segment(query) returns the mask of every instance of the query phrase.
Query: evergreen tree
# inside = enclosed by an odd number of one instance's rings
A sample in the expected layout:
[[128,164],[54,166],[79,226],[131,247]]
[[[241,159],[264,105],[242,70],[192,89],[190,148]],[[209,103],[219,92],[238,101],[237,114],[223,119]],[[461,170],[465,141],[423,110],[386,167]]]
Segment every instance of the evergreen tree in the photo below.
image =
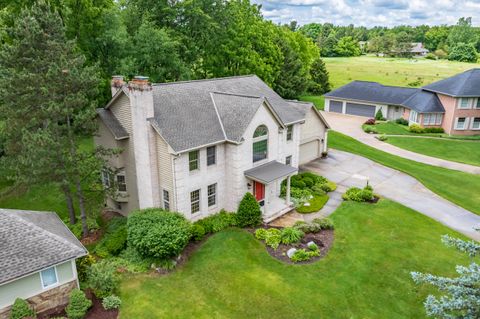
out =
[[[0,47],[0,121],[5,121],[5,155],[2,159],[13,175],[14,180],[28,185],[51,182],[58,184],[65,196],[71,223],[76,223],[73,200],[75,196],[79,204],[84,236],[88,231],[86,220],[87,216],[83,181],[90,174],[99,172],[91,166],[100,167],[103,162],[97,155],[85,150],[79,150],[79,136],[92,136],[96,130],[95,99],[99,82],[95,67],[85,67],[85,59],[77,50],[73,41],[67,40],[60,16],[43,1],[23,11],[8,32],[10,42]],[[103,149],[98,152],[108,154]],[[76,190],[72,192],[72,184]]]
[[313,63],[310,70],[311,83],[309,88],[309,92],[320,95],[327,93],[331,90],[331,86],[329,80],[329,74],[327,70],[324,62],[321,58],[317,58]]
[[[418,284],[427,283],[436,287],[441,291],[446,294],[441,297],[429,295],[424,304],[426,309],[427,315],[438,318],[446,319],[461,318],[469,319],[470,318],[480,318],[480,265],[474,262],[467,266],[457,266],[456,271],[460,276],[452,278],[414,272],[411,273],[413,280]],[[473,258],[480,254],[480,244],[474,241],[466,241],[458,239],[446,235],[442,237],[442,242],[446,245],[457,249]]]

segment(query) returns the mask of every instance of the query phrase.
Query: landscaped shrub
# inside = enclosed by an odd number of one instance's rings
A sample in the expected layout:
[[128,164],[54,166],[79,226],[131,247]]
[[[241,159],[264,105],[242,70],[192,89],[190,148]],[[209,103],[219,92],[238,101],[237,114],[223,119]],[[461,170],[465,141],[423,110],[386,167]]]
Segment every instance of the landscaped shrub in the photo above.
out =
[[423,129],[425,133],[443,133],[445,132],[443,128],[439,127],[428,127]]
[[36,318],[36,313],[28,303],[26,300],[20,298],[16,298],[10,312],[10,319],[15,319],[32,318]]
[[309,223],[302,221],[297,221],[294,225],[293,227],[298,229],[305,233],[317,233],[321,231],[321,226],[315,223]]
[[229,213],[222,210],[219,213],[211,215],[195,222],[194,225],[201,225],[204,229],[205,233],[213,233],[218,232],[228,227],[236,226],[237,222],[236,218],[235,213]]
[[437,60],[437,56],[434,54],[429,52],[425,57],[425,59],[433,60]]
[[313,243],[308,244],[308,246],[307,246],[309,250],[314,251],[318,251],[319,249],[317,245],[318,244],[316,244],[312,242]]
[[306,188],[306,183],[302,180],[297,179],[293,178],[291,178],[291,188],[303,189]]
[[371,118],[367,120],[363,123],[366,125],[375,125],[376,121],[374,118]]
[[296,228],[290,227],[286,227],[281,230],[281,243],[286,244],[291,244],[299,242],[304,235],[304,233],[300,230]]
[[191,229],[192,234],[192,238],[196,241],[201,241],[204,237],[206,233],[205,228],[199,223],[194,223],[192,226],[192,231]]
[[255,237],[260,240],[265,240],[268,235],[268,233],[267,229],[261,228],[260,228],[255,231]]
[[93,291],[97,297],[102,298],[106,297],[114,293],[118,286],[119,282],[118,276],[116,274],[116,270],[113,264],[109,263],[108,259],[105,259],[91,266],[88,272],[88,279],[87,281],[88,285]]
[[407,120],[403,118],[399,118],[395,120],[395,123],[406,126],[409,124],[408,120]]
[[256,226],[262,223],[262,219],[260,207],[254,196],[251,193],[247,192],[244,196],[239,205],[237,213],[237,224],[239,227]]
[[103,298],[102,302],[102,306],[107,310],[117,309],[119,308],[121,304],[121,300],[118,296],[114,295],[111,295],[104,298]]
[[334,226],[333,221],[328,218],[316,218],[311,222],[319,226],[322,230],[334,229]]
[[381,108],[376,112],[375,116],[375,120],[380,121],[382,121],[386,119],[383,117],[382,108]]
[[342,196],[343,199],[346,200],[360,202],[365,202],[373,200],[374,196],[373,194],[373,190],[368,187],[361,189],[356,187],[352,187],[347,190]]
[[[68,221],[64,221],[65,223],[74,235],[79,239],[81,239],[83,235],[82,228],[82,223],[81,223],[78,218],[77,221],[78,222],[73,225],[71,225]],[[89,230],[91,232],[99,229],[100,227],[96,219],[94,218],[89,217],[88,219],[87,217],[87,226]]]
[[381,141],[385,141],[389,138],[384,134],[381,135],[376,138]]
[[80,282],[84,282],[87,280],[88,270],[91,268],[89,267],[95,263],[96,263],[96,259],[90,254],[89,254],[85,256],[77,259],[76,261],[77,275]]
[[178,255],[182,251],[189,241],[191,234],[191,224],[181,215],[177,213],[165,211],[160,209],[147,209],[136,211],[129,215],[127,224],[128,234],[128,244],[137,249],[142,256],[159,258],[163,259]]
[[291,260],[294,262],[298,262],[310,260],[312,258],[318,256],[320,256],[320,253],[318,249],[317,250],[313,250],[307,251],[304,249],[299,249],[292,255]]
[[326,194],[326,190],[325,192],[324,187],[327,184],[316,184],[311,187],[313,195],[324,195]]
[[424,129],[419,125],[417,124],[413,124],[409,126],[409,131],[413,133],[424,133]]
[[85,314],[86,314],[88,309],[91,307],[92,303],[85,295],[84,292],[78,289],[73,289],[70,295],[70,300],[65,310],[67,315],[69,319],[80,319],[84,318]]
[[378,132],[379,131],[375,128],[377,127],[371,126],[364,126],[363,128],[364,132],[368,133],[377,134]]

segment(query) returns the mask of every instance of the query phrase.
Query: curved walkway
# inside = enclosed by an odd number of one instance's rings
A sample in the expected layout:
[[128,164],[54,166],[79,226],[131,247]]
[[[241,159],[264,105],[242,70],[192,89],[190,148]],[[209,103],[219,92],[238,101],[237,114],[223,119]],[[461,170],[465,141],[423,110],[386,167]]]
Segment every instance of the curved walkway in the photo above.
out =
[[368,134],[363,131],[361,127],[367,118],[361,117],[321,111],[322,114],[330,125],[332,129],[356,139],[361,142],[370,146],[391,154],[399,156],[408,159],[427,164],[465,172],[473,174],[480,174],[480,167],[446,160],[417,153],[403,149],[385,142],[380,141],[372,134]]
[[[480,216],[472,213],[448,201],[432,192],[411,176],[379,164],[363,157],[349,153],[330,149],[327,159],[318,159],[302,166],[302,170],[309,170],[337,183],[339,192],[353,186],[364,187],[367,181],[374,187],[374,192],[419,212],[475,240],[480,240],[480,232],[475,231],[474,227],[480,227]],[[326,216],[319,211],[319,216]],[[326,215],[332,212],[330,210]]]

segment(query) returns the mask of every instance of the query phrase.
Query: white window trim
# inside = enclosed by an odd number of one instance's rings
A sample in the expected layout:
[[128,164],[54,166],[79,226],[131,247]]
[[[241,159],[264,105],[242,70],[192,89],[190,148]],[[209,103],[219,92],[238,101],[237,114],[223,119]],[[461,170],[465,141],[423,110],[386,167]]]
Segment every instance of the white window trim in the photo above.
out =
[[[460,130],[462,131],[467,129],[468,127],[468,117],[457,117],[455,120],[455,124],[454,129],[456,130]],[[458,127],[459,120],[460,118],[464,118],[465,120],[463,127],[461,128]]]
[[480,98],[476,98],[475,100],[474,98],[474,103],[472,108],[475,109],[480,109],[480,103],[479,105],[480,101]]
[[[472,100],[474,99],[469,98],[460,98],[459,97],[458,102],[457,108],[460,109],[471,109],[472,107]],[[465,99],[467,100],[467,105],[466,107],[462,107],[462,101]]]
[[[420,124],[418,123],[419,117],[419,113],[413,110],[411,110],[409,116],[409,122],[415,123],[416,124]],[[416,116],[413,116],[414,115]]]
[[[171,208],[170,197],[170,192],[166,189],[162,189],[162,205],[164,210],[169,210],[170,212]],[[165,191],[168,195],[168,200],[165,200]],[[165,207],[165,203],[168,203],[168,208]]]
[[474,121],[476,118],[480,120],[480,116],[478,117],[472,117],[471,124],[471,130],[480,130],[480,123],[479,126],[478,128],[474,128]]
[[[218,198],[217,194],[218,192],[218,183],[215,183],[207,185],[207,205],[209,209],[215,208],[217,206]],[[215,185],[215,191],[214,193],[209,195],[209,187],[213,185]],[[215,203],[211,205],[209,204],[209,200],[211,196],[214,196],[215,198]]]
[[[443,120],[443,114],[441,113],[423,113],[423,117],[422,122],[424,126],[428,126],[441,125],[441,124]],[[426,118],[428,117],[428,122],[426,122]],[[433,117],[433,122],[432,120]]]
[[[288,125],[286,129],[286,140],[289,144],[289,142],[293,142],[294,136],[294,125],[292,124],[293,125]],[[291,136],[289,140],[288,136],[288,129],[291,128]]]
[[[118,187],[118,191],[122,193],[126,193],[128,191],[127,182],[126,174],[123,172],[116,175],[116,182]],[[120,182],[119,184],[118,177],[121,176],[124,178],[125,190],[123,191],[119,189]]]
[[[41,270],[40,272],[39,270],[39,274],[41,282],[41,286],[42,290],[46,290],[51,289],[55,287],[60,285],[60,282],[58,276],[57,268],[56,266],[52,266]],[[55,283],[47,286],[44,286],[44,283],[42,273],[44,271],[49,269],[52,268],[53,268],[55,273],[56,281]]]
[[[207,167],[211,166],[215,166],[217,163],[217,147],[218,146],[214,145],[206,148],[206,161]],[[214,150],[214,163],[210,164],[208,163],[209,157],[208,150],[209,148],[213,148]]]
[[[267,125],[263,124],[259,124],[261,125],[258,125],[254,132],[261,126],[265,126],[267,129],[267,134],[262,136],[252,138],[252,147],[251,145],[252,153],[252,161],[254,166],[257,166],[262,164],[268,161],[269,155],[269,138],[270,132]],[[253,145],[257,142],[264,141],[262,140],[266,140],[267,142],[267,146],[266,157],[263,159],[257,161],[253,161]]]
[[[200,170],[200,150],[192,150],[187,153],[188,159],[188,168],[189,172],[195,172],[199,170]],[[194,160],[190,160],[190,153],[194,153],[195,151],[197,154],[197,158]],[[196,162],[197,164],[197,168],[194,169],[190,169],[190,163],[193,163],[191,162]]]
[[[285,164],[288,165],[292,166],[292,164],[293,156],[291,155],[289,155],[285,157]],[[290,159],[290,163],[287,163],[287,160]]]
[[[194,189],[196,190],[192,190],[189,194],[190,200],[190,211],[191,215],[199,214],[200,213],[202,209],[201,208],[201,198],[202,194],[201,189]],[[191,193],[198,191],[199,194],[198,199],[196,202],[198,201],[198,211],[194,212],[193,213],[192,206],[194,202],[192,201]]]

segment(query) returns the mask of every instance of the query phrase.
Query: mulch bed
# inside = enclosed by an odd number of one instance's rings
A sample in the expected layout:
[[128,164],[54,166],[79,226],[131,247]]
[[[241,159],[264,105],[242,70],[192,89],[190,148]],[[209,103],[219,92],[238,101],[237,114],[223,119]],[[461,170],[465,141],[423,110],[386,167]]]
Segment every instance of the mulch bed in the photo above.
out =
[[[105,310],[102,305],[102,300],[98,298],[89,290],[85,291],[87,298],[92,301],[92,307],[88,311],[84,319],[116,319],[119,313],[118,309],[112,310]],[[65,310],[65,306],[61,306],[39,314],[37,315],[37,319],[62,318],[67,318]]]
[[[328,252],[333,245],[334,237],[334,230],[322,230],[317,233],[308,233],[303,237],[299,243],[287,245],[281,243],[276,250],[266,245],[265,246],[269,254],[273,257],[283,262],[290,264],[309,264],[317,261],[325,257]],[[291,248],[302,249],[309,250],[307,244],[311,241],[316,243],[320,251],[320,256],[314,257],[307,261],[297,262],[293,262],[287,255],[287,251]],[[255,237],[255,229],[249,229],[249,230]],[[262,228],[276,228],[281,229],[281,227],[273,227],[265,226]],[[261,242],[265,244],[262,240]]]

